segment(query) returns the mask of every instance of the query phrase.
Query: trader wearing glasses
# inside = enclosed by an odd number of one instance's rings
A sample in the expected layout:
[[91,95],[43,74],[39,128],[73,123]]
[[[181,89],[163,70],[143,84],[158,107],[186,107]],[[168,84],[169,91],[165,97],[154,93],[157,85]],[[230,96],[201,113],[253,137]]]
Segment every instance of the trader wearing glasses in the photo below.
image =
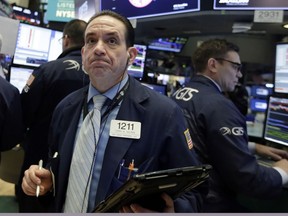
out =
[[[227,99],[221,92],[233,91],[239,80],[242,76],[241,69],[241,63],[239,55],[239,48],[235,45],[223,39],[212,39],[202,43],[195,52],[192,58],[194,68],[197,73],[186,86],[180,89],[174,93],[173,98],[182,108],[191,131],[195,148],[200,158],[203,163],[210,163],[214,169],[210,176],[210,188],[204,204],[204,212],[243,212],[248,211],[238,201],[237,194],[260,198],[269,198],[276,197],[281,194],[283,184],[287,183],[288,179],[288,156],[287,152],[281,150],[258,144],[248,144],[248,140],[245,117],[240,112],[231,100]],[[265,167],[258,164],[253,152],[264,156],[269,156],[275,160],[274,167]]]

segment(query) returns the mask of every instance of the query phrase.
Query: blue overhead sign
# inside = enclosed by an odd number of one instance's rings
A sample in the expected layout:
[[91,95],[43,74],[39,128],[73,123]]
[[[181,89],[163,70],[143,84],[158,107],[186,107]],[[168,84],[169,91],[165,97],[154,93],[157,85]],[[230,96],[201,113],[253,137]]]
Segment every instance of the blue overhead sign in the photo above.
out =
[[48,1],[47,10],[46,14],[45,15],[45,19],[49,21],[54,21],[67,22],[75,18],[75,5],[74,0],[55,0],[51,1]]

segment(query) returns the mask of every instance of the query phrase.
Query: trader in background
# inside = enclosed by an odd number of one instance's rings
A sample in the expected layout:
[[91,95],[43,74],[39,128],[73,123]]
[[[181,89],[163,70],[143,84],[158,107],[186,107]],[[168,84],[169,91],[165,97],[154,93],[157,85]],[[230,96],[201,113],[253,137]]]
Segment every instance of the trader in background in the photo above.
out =
[[22,141],[24,134],[24,130],[22,118],[22,111],[21,107],[19,90],[8,82],[4,78],[0,77],[0,151],[3,151],[11,149]]
[[[190,129],[194,146],[202,162],[211,164],[213,167],[210,177],[210,190],[204,202],[204,212],[243,212],[248,211],[237,201],[237,194],[243,194],[247,196],[262,198],[271,198],[281,194],[283,184],[287,183],[288,179],[288,153],[285,151],[258,144],[248,145],[248,140],[245,117],[233,103],[230,99],[226,98],[221,91],[233,91],[238,81],[242,76],[241,69],[241,63],[239,55],[239,47],[223,39],[211,39],[201,44],[192,56],[193,65],[198,74],[192,78],[188,84],[177,91],[173,96],[176,102],[182,107]],[[256,158],[251,152],[255,152],[261,155],[270,157],[278,161],[271,167],[265,167],[258,164]]]
[[[26,130],[26,136],[22,143],[24,149],[25,155],[19,182],[21,182],[25,170],[32,164],[38,163],[41,158],[45,163],[47,162],[48,148],[47,138],[48,136],[49,127],[54,109],[61,100],[70,93],[89,84],[89,76],[83,72],[82,67],[81,49],[84,44],[84,40],[83,36],[87,23],[82,20],[75,19],[67,23],[64,27],[62,40],[63,52],[57,59],[57,60],[42,64],[39,68],[35,69],[28,81],[21,94],[24,121]],[[39,202],[35,197],[29,197],[24,194],[19,187],[19,212],[41,212],[45,211],[45,205],[41,206],[34,204]]]

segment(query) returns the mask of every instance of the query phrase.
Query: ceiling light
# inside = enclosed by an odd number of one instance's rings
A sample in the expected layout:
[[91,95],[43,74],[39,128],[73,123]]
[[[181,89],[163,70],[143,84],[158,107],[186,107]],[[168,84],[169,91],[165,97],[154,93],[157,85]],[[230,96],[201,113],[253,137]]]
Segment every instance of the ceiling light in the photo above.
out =
[[284,24],[283,27],[284,28],[288,29],[288,24]]

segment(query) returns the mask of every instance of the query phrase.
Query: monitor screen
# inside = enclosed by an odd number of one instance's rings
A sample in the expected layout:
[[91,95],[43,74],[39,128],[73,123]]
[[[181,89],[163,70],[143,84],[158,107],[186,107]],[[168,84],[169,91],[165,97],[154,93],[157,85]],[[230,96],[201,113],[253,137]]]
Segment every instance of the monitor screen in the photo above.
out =
[[62,52],[62,44],[58,43],[58,39],[62,37],[62,33],[58,31],[53,31],[53,30],[41,27],[29,25],[28,24],[20,23],[19,28],[14,57],[13,63],[16,64],[36,67],[44,63],[57,58],[57,54],[58,56],[61,49]]
[[141,83],[143,85],[162,94],[165,95],[167,95],[167,86],[165,85],[159,84],[155,84]]
[[20,21],[9,18],[0,16],[0,53],[2,54],[6,54],[12,56],[14,55],[15,51],[16,44],[18,31],[19,26],[19,22]]
[[195,11],[200,11],[200,0],[166,0],[165,2],[162,0],[125,0],[127,1],[119,0],[101,0],[100,7],[101,10],[111,10],[121,14],[129,18],[140,18],[157,16],[162,15],[166,15],[184,13]]
[[20,92],[22,92],[23,89],[26,84],[27,81],[29,77],[32,73],[33,72],[33,68],[18,67],[12,66],[10,68],[10,83],[16,87],[17,87]]
[[137,50],[138,52],[136,57],[134,61],[128,68],[128,74],[129,74],[134,77],[138,79],[141,79],[143,76],[145,64],[146,54],[147,50],[147,46],[146,45],[134,44],[134,46]]
[[236,0],[214,0],[213,9],[218,10],[276,10],[274,9],[281,10],[287,10],[288,6],[288,2],[285,0]]
[[275,67],[274,86],[274,92],[277,93],[288,93],[288,43],[279,43],[277,44],[276,45],[276,56]]
[[252,85],[250,88],[250,96],[258,98],[268,98],[268,96],[272,94],[272,88],[269,88],[265,86],[257,85]]
[[60,43],[59,39],[62,38],[63,34],[63,32],[55,30],[51,30],[50,44],[48,52],[48,61],[51,61],[57,59],[62,52],[62,42]]
[[268,105],[266,121],[265,126],[264,137],[266,141],[269,141],[273,143],[281,144],[287,146],[288,146],[288,98],[281,97],[277,96],[270,96]]
[[264,99],[263,99],[254,98],[250,99],[250,108],[252,112],[266,112],[267,106],[267,101]]
[[13,7],[13,11],[18,21],[19,20],[25,23],[35,25],[40,25],[41,23],[41,13],[37,11],[33,11],[27,8],[26,8],[19,6],[14,5]]
[[151,49],[163,51],[177,52],[177,53],[181,52],[182,49],[186,43],[188,39],[189,38],[181,37],[172,37],[166,38],[162,37],[164,38],[158,38],[153,40],[148,44],[148,48]]

